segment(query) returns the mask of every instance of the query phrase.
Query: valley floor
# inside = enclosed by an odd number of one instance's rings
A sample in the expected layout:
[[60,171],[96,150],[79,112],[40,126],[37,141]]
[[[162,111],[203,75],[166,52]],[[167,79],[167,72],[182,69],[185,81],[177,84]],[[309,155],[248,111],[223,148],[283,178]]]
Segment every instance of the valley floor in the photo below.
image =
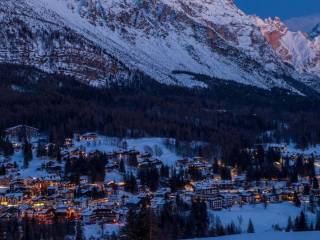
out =
[[201,238],[201,240],[319,240],[320,236],[320,232],[316,231],[318,232],[288,232],[290,233],[284,232],[268,232],[252,234],[244,234],[228,236],[223,237],[211,238]]
[[[301,208],[295,207],[292,203],[286,202],[281,203],[273,204],[268,204],[266,209],[263,204],[251,205],[235,206],[230,209],[225,209],[221,211],[209,211],[211,223],[215,222],[214,218],[218,217],[221,221],[223,225],[229,224],[233,221],[235,225],[241,227],[242,232],[246,232],[247,230],[249,219],[251,219],[253,223],[254,227],[256,233],[262,233],[270,231],[273,231],[272,226],[277,225],[281,228],[285,229],[287,225],[289,215],[293,219],[299,215],[302,210],[304,210],[304,206],[302,204]],[[315,221],[315,214],[309,213],[311,212],[307,212],[307,221],[310,223]]]

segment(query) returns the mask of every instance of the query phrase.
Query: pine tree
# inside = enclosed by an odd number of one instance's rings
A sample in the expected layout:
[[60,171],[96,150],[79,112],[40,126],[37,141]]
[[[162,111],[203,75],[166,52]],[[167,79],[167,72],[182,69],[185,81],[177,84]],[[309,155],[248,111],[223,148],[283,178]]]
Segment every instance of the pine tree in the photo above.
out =
[[137,182],[135,177],[131,172],[129,176],[128,174],[124,177],[125,185],[125,190],[132,193],[136,193],[138,191],[137,186]]
[[320,211],[318,211],[316,216],[316,220],[315,229],[316,231],[320,231]]
[[251,219],[249,219],[248,228],[247,229],[247,233],[254,233],[255,232],[254,227],[254,226]]
[[0,168],[0,174],[1,176],[6,175],[6,169],[4,165],[3,164]]
[[189,216],[189,221],[193,227],[193,230],[194,236],[198,237],[202,237],[206,235],[208,231],[209,222],[208,218],[207,207],[205,202],[200,200],[201,199],[197,199],[192,202],[191,212]]
[[307,185],[304,185],[303,191],[303,195],[309,195],[310,193],[310,188],[309,184],[305,184]]
[[300,207],[301,206],[301,202],[298,195],[296,191],[295,190],[294,195],[293,201],[296,207]]
[[58,163],[61,163],[62,159],[60,147],[58,147],[57,150],[57,154],[56,159]]
[[39,158],[45,156],[47,153],[44,145],[40,142],[38,142],[37,149],[36,154],[37,152],[37,157]]
[[134,155],[130,155],[128,160],[128,164],[133,167],[137,167],[138,166],[138,162],[137,157],[134,153]]
[[124,160],[122,158],[120,162],[119,170],[121,173],[125,173],[126,172]]
[[166,178],[170,177],[169,176],[169,167],[164,165],[162,165],[160,169],[160,176]]
[[161,233],[159,229],[156,217],[152,210],[148,205],[148,200],[146,199],[142,201],[141,206],[137,209],[129,209],[127,216],[127,222],[125,226],[122,230],[121,239],[130,240],[155,240],[160,239]]
[[291,217],[288,217],[288,221],[286,229],[286,232],[290,232],[293,228],[293,225]]
[[303,211],[302,210],[300,214],[297,218],[296,216],[295,222],[295,226],[294,231],[306,231],[308,230],[308,226],[307,222],[306,217]]
[[64,168],[64,174],[66,177],[70,175],[69,174],[71,173],[71,162],[69,158],[67,158],[66,161]]
[[29,161],[31,161],[33,157],[32,152],[32,146],[26,139],[23,146],[24,165],[24,167],[27,168],[29,164]]
[[319,189],[319,185],[318,181],[316,177],[313,177],[312,182],[312,188],[315,189]]
[[82,240],[84,239],[83,234],[82,225],[81,227],[81,223],[79,220],[76,225],[76,235],[75,240]]

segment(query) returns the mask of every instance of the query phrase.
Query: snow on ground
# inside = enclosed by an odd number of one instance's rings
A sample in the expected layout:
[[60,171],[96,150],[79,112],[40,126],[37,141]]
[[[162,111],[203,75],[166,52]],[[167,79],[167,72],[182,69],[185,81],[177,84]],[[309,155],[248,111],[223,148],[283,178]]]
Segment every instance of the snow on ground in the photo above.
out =
[[296,146],[296,145],[292,143],[288,145],[287,149],[287,153],[296,154],[300,154],[309,155],[313,154],[316,155],[320,155],[320,145],[316,145],[309,147],[305,149],[301,149]]
[[283,232],[273,232],[253,234],[245,234],[226,236],[222,237],[208,238],[201,238],[201,240],[319,240],[320,238],[320,232],[316,231],[312,231],[314,232],[289,232],[291,233]]
[[[170,166],[174,165],[176,161],[183,157],[178,155],[174,152],[165,147],[164,143],[165,139],[161,138],[138,138],[136,139],[124,139],[127,143],[127,149],[133,149],[141,152],[145,152],[146,147],[150,148],[154,151],[157,146],[161,148],[162,155],[157,156],[154,153],[153,155],[163,162],[166,165]],[[111,152],[119,150],[123,150],[123,148],[119,147],[119,139],[107,137],[99,136],[96,142],[84,141],[79,141],[81,142],[74,141],[75,147],[79,147],[81,146],[85,147],[86,151],[88,152],[92,151],[97,150],[104,152]]]
[[113,172],[109,172],[106,174],[105,181],[106,182],[112,182],[110,181],[117,182],[123,182],[123,175],[122,175],[117,171],[111,171]]
[[91,240],[100,239],[106,236],[111,236],[114,232],[116,235],[119,231],[121,226],[120,224],[107,224],[101,225],[97,224],[94,224],[90,225],[85,225],[84,228],[84,233],[85,239],[93,239]]
[[[247,230],[249,219],[251,219],[254,225],[255,231],[256,233],[260,233],[264,232],[273,231],[272,225],[278,224],[280,228],[285,228],[287,225],[288,217],[291,216],[292,220],[299,215],[302,209],[295,207],[292,203],[284,202],[286,203],[270,204],[265,209],[263,204],[251,205],[244,205],[242,208],[238,206],[233,207],[229,210],[215,211],[210,211],[208,215],[212,218],[214,216],[218,216],[224,225],[230,224],[232,220],[236,225],[242,226],[241,227],[244,232]],[[307,217],[308,221],[315,222],[315,215],[308,212]]]
[[46,172],[47,171],[41,170],[41,165],[47,161],[49,161],[49,159],[45,157],[41,158],[39,158],[36,156],[36,152],[37,151],[33,150],[33,158],[29,163],[28,167],[26,168],[24,168],[24,161],[23,152],[21,151],[15,152],[13,156],[11,157],[12,161],[12,162],[16,162],[19,167],[20,171],[19,169],[20,176],[23,178],[32,177],[36,178],[47,177],[50,175]]
[[[176,163],[176,161],[182,158],[182,156],[180,156],[166,147],[164,143],[165,139],[161,138],[139,138],[135,139],[124,139],[127,143],[127,150],[136,150],[140,152],[145,152],[146,149],[150,150],[154,153],[152,155],[162,161],[165,165],[172,166]],[[45,171],[41,169],[41,165],[45,163],[51,159],[44,157],[38,158],[36,153],[36,149],[35,147],[33,150],[33,159],[29,163],[28,168],[24,168],[24,159],[22,150],[16,151],[13,156],[10,157],[12,163],[16,162],[20,170],[19,171],[21,177],[25,178],[30,177],[39,178],[43,177],[47,177],[50,175]],[[96,141],[80,141],[74,140],[74,145],[70,150],[78,148],[84,148],[86,152],[91,152],[97,150],[108,153],[125,149],[120,144],[124,141],[117,138],[106,137],[104,136],[99,136]],[[106,175],[106,181],[114,181],[119,182],[123,181],[123,176],[118,172],[113,172]],[[31,141],[36,148],[39,139],[39,138],[38,138]],[[0,154],[0,162],[5,161],[5,157]],[[161,154],[155,154],[160,151],[155,149],[161,149]],[[61,164],[62,169],[64,164]]]

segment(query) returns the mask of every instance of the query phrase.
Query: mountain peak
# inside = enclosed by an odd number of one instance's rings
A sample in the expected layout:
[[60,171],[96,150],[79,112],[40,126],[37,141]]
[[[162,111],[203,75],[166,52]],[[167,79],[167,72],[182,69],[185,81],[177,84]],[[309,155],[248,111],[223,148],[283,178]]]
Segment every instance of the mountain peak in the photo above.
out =
[[320,23],[318,23],[312,30],[309,34],[309,35],[311,38],[315,38],[319,36],[320,36]]
[[[82,81],[92,84],[109,81],[132,81],[131,72],[139,71],[164,84],[191,87],[207,87],[206,82],[196,81],[193,77],[175,73],[182,72],[206,75],[213,79],[229,80],[266,89],[284,88],[297,92],[295,88],[288,83],[283,76],[293,76],[300,81],[300,76],[293,68],[295,55],[290,55],[290,62],[279,58],[277,48],[289,31],[279,18],[263,20],[245,14],[235,5],[233,0],[84,0],[17,0],[0,2],[0,10],[4,15],[0,33],[4,37],[0,39],[0,55],[0,61],[35,66],[47,71],[71,75]],[[275,44],[265,37],[268,32],[281,32],[280,36],[271,33],[270,38]]]

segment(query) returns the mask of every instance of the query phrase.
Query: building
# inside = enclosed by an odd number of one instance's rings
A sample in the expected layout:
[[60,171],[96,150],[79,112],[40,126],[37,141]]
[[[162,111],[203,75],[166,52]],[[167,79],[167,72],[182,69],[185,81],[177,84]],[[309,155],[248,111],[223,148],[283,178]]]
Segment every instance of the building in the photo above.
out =
[[26,139],[30,141],[33,137],[35,137],[39,136],[39,129],[30,126],[24,125],[18,125],[13,127],[12,127],[5,130],[5,133],[6,137],[13,139],[19,140],[20,141],[24,139]]
[[210,198],[206,199],[207,207],[213,210],[221,210],[223,209],[224,201],[223,197],[220,195]]

